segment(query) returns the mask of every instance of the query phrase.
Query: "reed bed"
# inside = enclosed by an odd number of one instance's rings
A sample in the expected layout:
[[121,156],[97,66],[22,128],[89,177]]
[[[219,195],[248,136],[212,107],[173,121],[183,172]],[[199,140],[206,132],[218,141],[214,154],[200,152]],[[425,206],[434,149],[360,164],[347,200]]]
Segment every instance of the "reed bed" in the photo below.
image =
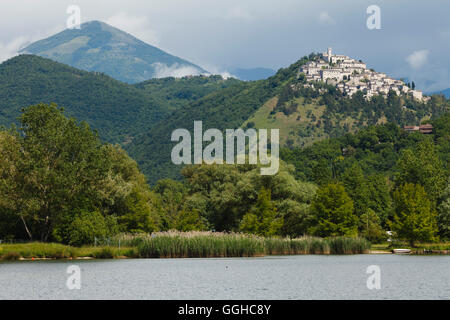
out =
[[101,259],[109,259],[119,257],[142,258],[198,258],[221,257],[252,257],[270,255],[332,254],[355,254],[366,253],[370,248],[370,244],[367,240],[360,238],[352,238],[338,237],[325,239],[314,237],[289,238],[273,237],[266,238],[253,235],[236,233],[202,232],[184,232],[170,231],[150,234],[123,234],[98,242],[98,246],[74,247],[51,243],[33,243],[0,245],[0,260],[16,260],[22,258],[64,258],[91,257]]
[[289,255],[312,254],[353,254],[366,253],[370,248],[370,244],[367,240],[360,238],[351,238],[339,237],[326,239],[313,237],[305,237],[292,239],[288,238],[276,238],[278,237],[265,238],[252,235],[233,233],[191,232],[184,233],[178,232],[165,232],[161,233],[156,233],[151,236],[140,240],[137,247],[138,255],[145,258],[176,258],[217,257],[246,257],[270,255]]
[[151,258],[172,258],[225,257],[244,257],[261,256],[265,254],[264,239],[256,236],[230,233],[232,234],[205,232],[189,232],[185,233],[177,232],[165,232],[163,233],[155,233],[150,237],[140,242],[138,246],[138,253],[140,257]]

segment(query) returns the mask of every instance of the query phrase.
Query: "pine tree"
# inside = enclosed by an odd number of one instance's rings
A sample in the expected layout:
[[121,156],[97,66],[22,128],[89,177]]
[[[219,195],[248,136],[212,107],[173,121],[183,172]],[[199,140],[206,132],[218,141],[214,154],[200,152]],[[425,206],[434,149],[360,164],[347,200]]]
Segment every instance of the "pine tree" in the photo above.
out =
[[397,236],[401,239],[407,240],[413,246],[418,241],[423,242],[436,240],[437,226],[436,217],[436,213],[433,211],[431,202],[422,186],[417,184],[406,183],[395,190],[393,194],[395,212],[393,221],[390,223],[392,230],[396,232]]

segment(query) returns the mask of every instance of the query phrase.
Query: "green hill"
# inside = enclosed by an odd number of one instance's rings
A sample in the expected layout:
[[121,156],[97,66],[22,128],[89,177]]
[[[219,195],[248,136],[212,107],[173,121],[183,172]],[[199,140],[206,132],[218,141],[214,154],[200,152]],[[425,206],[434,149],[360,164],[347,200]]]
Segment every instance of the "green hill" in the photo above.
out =
[[202,120],[205,128],[278,128],[282,145],[290,148],[306,146],[329,137],[338,137],[350,132],[356,132],[362,127],[389,122],[399,125],[417,124],[424,120],[435,118],[449,110],[450,101],[436,94],[428,103],[418,102],[407,97],[391,94],[386,98],[377,95],[368,101],[359,92],[349,99],[333,87],[323,84],[319,89],[303,88],[301,79],[297,78],[299,66],[314,58],[313,54],[279,71],[273,76],[265,80],[245,82],[234,79],[225,80],[218,76],[193,76],[182,78],[155,79],[132,85],[115,80],[102,73],[82,71],[54,61],[33,55],[22,55],[9,60],[0,65],[0,125],[8,126],[17,119],[21,108],[42,102],[49,103],[54,102],[65,108],[68,115],[87,121],[105,141],[122,143],[139,164],[151,183],[166,177],[178,178],[180,168],[171,164],[170,155],[173,144],[170,140],[172,131],[178,128],[192,129],[194,121]]
[[155,182],[159,179],[169,177],[178,178],[180,167],[172,164],[170,157],[171,150],[175,144],[170,141],[172,131],[178,128],[186,128],[192,131],[194,121],[202,120],[204,129],[215,128],[222,130],[229,128],[279,128],[282,145],[290,147],[305,146],[329,137],[337,137],[349,132],[354,132],[366,126],[390,122],[400,125],[417,124],[421,121],[438,116],[449,110],[450,102],[436,95],[426,104],[411,99],[405,96],[397,96],[391,92],[388,97],[375,96],[368,102],[359,91],[351,98],[345,96],[333,87],[324,84],[318,89],[304,88],[301,80],[297,77],[299,67],[315,57],[312,53],[309,57],[305,57],[290,66],[279,70],[277,74],[267,79],[254,82],[239,83],[228,88],[217,91],[202,98],[175,112],[162,123],[157,124],[144,134],[136,138],[127,148],[131,156],[135,158],[151,182]]
[[33,55],[20,55],[5,62],[0,65],[0,125],[8,126],[15,121],[19,115],[21,108],[42,102],[47,103],[53,102],[65,108],[68,115],[87,122],[98,131],[102,139],[111,142],[125,142],[130,141],[132,137],[146,131],[159,121],[165,118],[178,108],[182,107],[192,101],[219,89],[238,83],[236,79],[224,80],[219,76],[201,76],[178,79],[170,78],[153,80],[135,85],[131,85],[118,81],[98,72],[90,72],[82,71],[54,61]]
[[130,83],[135,83],[158,77],[165,77],[181,68],[188,74],[202,74],[207,72],[202,68],[181,58],[171,55],[134,37],[129,34],[102,22],[96,21],[90,21],[81,25],[81,29],[67,29],[51,37],[35,42],[25,48],[20,52],[39,55],[71,66],[82,70],[103,72],[118,80]]
[[394,180],[394,175],[398,161],[403,151],[407,149],[414,149],[421,142],[428,140],[433,141],[444,168],[450,169],[450,113],[446,113],[431,122],[433,126],[433,134],[412,133],[407,132],[397,125],[392,123],[366,127],[355,133],[348,133],[342,136],[319,141],[307,147],[281,148],[281,158],[295,166],[296,178],[321,184],[326,183],[333,179],[338,179],[344,175],[346,171],[357,163],[366,175],[382,174]]

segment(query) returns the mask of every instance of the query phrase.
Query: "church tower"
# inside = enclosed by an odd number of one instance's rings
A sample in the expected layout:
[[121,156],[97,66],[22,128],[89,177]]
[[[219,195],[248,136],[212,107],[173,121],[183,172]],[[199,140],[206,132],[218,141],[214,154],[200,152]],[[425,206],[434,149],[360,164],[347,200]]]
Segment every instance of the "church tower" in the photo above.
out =
[[326,54],[327,59],[325,59],[329,62],[333,61],[332,60],[332,49],[333,48],[329,47],[327,49],[327,56]]

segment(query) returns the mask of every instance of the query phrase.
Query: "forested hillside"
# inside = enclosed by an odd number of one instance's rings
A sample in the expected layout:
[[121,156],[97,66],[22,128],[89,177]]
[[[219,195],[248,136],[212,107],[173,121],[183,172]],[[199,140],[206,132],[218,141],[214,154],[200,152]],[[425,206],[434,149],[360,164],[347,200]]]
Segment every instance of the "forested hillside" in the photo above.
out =
[[214,91],[234,84],[240,81],[233,79],[225,80],[217,76],[206,77],[202,76],[179,79],[170,78],[153,80],[133,86],[121,82],[100,73],[82,71],[51,60],[32,55],[20,55],[5,62],[0,65],[0,124],[9,127],[11,123],[16,122],[22,107],[42,102],[47,103],[56,103],[65,108],[68,115],[87,122],[99,132],[101,138],[108,142],[124,143],[131,140],[133,136],[146,131],[159,121],[165,118],[175,110],[190,102]]
[[175,143],[170,142],[171,132],[179,127],[192,130],[194,121],[203,121],[204,128],[231,129],[240,128],[273,128],[280,129],[281,144],[289,147],[306,146],[329,137],[337,137],[349,132],[355,132],[366,126],[390,122],[400,125],[415,125],[423,121],[437,117],[449,110],[450,102],[441,96],[435,96],[426,104],[404,96],[397,96],[392,91],[387,97],[375,96],[368,102],[360,91],[353,96],[349,98],[333,87],[324,84],[316,89],[303,88],[304,79],[298,77],[298,67],[317,57],[312,53],[309,57],[304,57],[287,68],[281,69],[273,77],[255,82],[239,83],[230,87],[213,93],[195,101],[175,112],[163,122],[156,125],[144,134],[136,138],[127,148],[131,156],[137,160],[140,166],[152,183],[164,177],[179,178],[179,169],[170,162],[170,152]]

